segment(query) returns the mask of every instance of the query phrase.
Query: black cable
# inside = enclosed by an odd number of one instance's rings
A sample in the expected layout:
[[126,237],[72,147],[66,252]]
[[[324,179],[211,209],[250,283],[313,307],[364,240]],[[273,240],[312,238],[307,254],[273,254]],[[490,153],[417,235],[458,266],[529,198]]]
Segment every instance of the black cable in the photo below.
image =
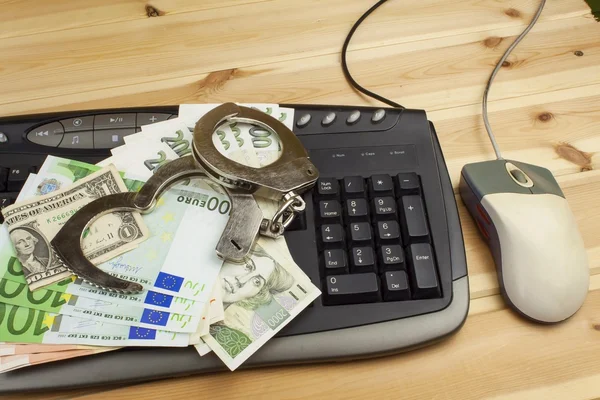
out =
[[355,23],[348,34],[342,48],[342,69],[347,80],[358,90],[365,94],[391,106],[402,109],[406,108],[399,104],[366,89],[356,82],[351,75],[347,67],[346,56],[347,49],[351,38],[358,27],[374,10],[387,1],[388,0],[380,0],[360,17]]

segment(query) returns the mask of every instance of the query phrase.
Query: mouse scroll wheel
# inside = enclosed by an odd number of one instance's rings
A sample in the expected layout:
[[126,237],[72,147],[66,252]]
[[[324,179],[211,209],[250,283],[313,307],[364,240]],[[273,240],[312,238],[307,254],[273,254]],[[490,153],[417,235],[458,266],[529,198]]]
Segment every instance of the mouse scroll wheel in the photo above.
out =
[[528,180],[524,173],[520,170],[516,169],[511,171],[510,170],[511,175],[519,182],[525,184],[529,181]]
[[513,164],[508,161],[505,165],[508,172],[513,180],[518,184],[523,187],[529,188],[533,186],[532,180],[521,170]]

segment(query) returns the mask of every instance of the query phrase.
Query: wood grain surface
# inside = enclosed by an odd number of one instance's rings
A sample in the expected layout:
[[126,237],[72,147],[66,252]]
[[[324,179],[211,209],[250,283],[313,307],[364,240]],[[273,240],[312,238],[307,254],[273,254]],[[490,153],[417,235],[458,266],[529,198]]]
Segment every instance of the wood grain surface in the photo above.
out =
[[[145,399],[182,398],[245,399],[363,398],[420,399],[600,399],[600,27],[584,0],[550,0],[535,28],[513,52],[496,78],[489,100],[490,121],[504,156],[550,168],[564,190],[582,232],[590,260],[591,274],[590,292],[582,309],[567,322],[552,326],[529,324],[507,309],[500,295],[493,260],[456,192],[468,262],[472,298],[468,320],[457,334],[440,344],[406,354],[354,362],[268,368],[174,379],[123,387],[107,387],[58,392],[12,395],[5,399]],[[340,48],[353,23],[375,0],[146,0],[0,0],[0,116],[93,108],[233,101],[250,102],[381,105],[351,89],[340,67]],[[387,2],[357,29],[347,56],[352,74],[362,85],[407,107],[426,110],[435,125],[455,188],[463,164],[495,157],[481,120],[481,95],[494,64],[530,20],[538,5],[538,0],[411,0]]]

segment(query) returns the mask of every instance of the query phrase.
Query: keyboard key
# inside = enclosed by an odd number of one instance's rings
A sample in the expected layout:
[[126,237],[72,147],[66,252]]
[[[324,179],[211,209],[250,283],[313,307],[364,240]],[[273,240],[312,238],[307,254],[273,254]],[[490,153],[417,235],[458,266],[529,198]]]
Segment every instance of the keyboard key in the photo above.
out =
[[15,166],[17,167],[10,168],[9,171],[7,183],[7,190],[13,192],[17,192],[21,190],[30,172],[35,172],[35,169],[33,167],[21,166]]
[[27,135],[27,139],[32,142],[40,145],[54,147],[58,146],[63,138],[64,130],[63,126],[58,122],[54,122],[38,127],[31,131]]
[[100,114],[95,116],[94,123],[94,130],[102,129],[125,128],[136,128],[136,113],[119,113],[117,114]]
[[342,211],[341,204],[336,200],[323,200],[319,202],[319,216],[320,220],[326,223],[342,223]]
[[94,115],[90,116],[87,116],[72,118],[59,121],[63,125],[65,132],[91,131],[93,130],[94,120]]
[[369,191],[372,197],[379,196],[387,196],[385,195],[393,196],[394,192],[394,184],[392,179],[390,175],[384,174],[379,174],[373,175],[369,178]]
[[59,148],[84,149],[94,149],[94,133],[91,131],[83,131],[81,132],[69,133],[65,133],[62,141],[59,146]]
[[348,273],[348,266],[346,254],[345,250],[341,249],[330,249],[323,252],[325,274],[327,275]]
[[124,145],[124,137],[135,133],[135,128],[127,128],[125,129],[99,130],[93,132],[93,142],[94,148],[99,149],[109,149],[114,148],[118,146]]
[[403,237],[406,243],[411,242],[428,241],[429,231],[421,198],[419,195],[411,195],[409,196],[403,196],[401,200],[403,210],[402,215],[403,219],[402,229],[403,227]]
[[393,220],[391,221],[379,221],[377,224],[377,241],[382,244],[387,243],[401,243],[400,236],[400,228],[398,222]]
[[330,248],[340,248],[344,247],[344,232],[341,224],[326,224],[321,226],[321,243],[323,243],[325,247]]
[[376,273],[363,273],[361,274],[339,275],[334,275],[326,278],[326,295],[324,299],[325,304],[330,305],[353,304],[375,302],[381,301],[381,297],[379,289],[379,281]]
[[364,197],[366,193],[365,192],[365,187],[363,178],[359,176],[347,176],[349,177],[344,177],[343,182],[343,193],[345,198]]
[[317,182],[317,192],[320,197],[335,198],[339,197],[339,183],[337,179],[333,178],[319,178]]
[[373,199],[372,204],[374,219],[378,220],[387,219],[397,219],[397,208],[395,198],[387,196],[389,197],[377,197]]
[[163,113],[137,113],[137,118],[136,125],[139,127],[167,120],[172,115]]
[[355,247],[351,249],[351,273],[376,272],[376,264],[375,259],[374,252],[372,247]]
[[399,173],[397,176],[397,181],[399,190],[397,195],[415,194],[419,194],[420,185],[418,175],[415,173]]
[[411,244],[408,248],[409,261],[408,265],[410,272],[412,291],[414,298],[432,298],[441,296],[440,289],[438,282],[435,264],[431,246],[427,243]]
[[18,195],[18,193],[1,193],[0,196],[0,224],[4,223],[4,218],[1,212],[2,209],[14,203]]
[[359,222],[357,223],[351,223],[348,227],[348,236],[351,242],[351,246],[359,246],[372,245],[373,238],[370,224],[367,222]]
[[7,185],[8,178],[10,170],[8,168],[0,167],[0,192],[4,192],[8,190]]
[[358,198],[356,199],[350,199],[346,200],[345,207],[345,216],[346,222],[359,221],[369,221],[369,211],[368,207],[367,200],[363,198]]
[[410,300],[410,291],[409,284],[406,272],[402,270],[398,271],[390,271],[385,273],[384,278],[384,282],[382,283],[383,289],[383,296],[385,301]]
[[383,270],[396,270],[405,269],[404,251],[401,245],[384,245],[379,248],[378,252],[380,265]]

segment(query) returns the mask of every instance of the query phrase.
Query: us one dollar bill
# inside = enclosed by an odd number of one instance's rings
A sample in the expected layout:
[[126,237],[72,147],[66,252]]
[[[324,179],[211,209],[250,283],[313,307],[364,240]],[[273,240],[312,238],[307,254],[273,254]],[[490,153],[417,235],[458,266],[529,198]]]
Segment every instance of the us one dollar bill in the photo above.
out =
[[[97,198],[111,194],[125,192],[127,188],[113,165],[109,166],[77,181],[76,183],[59,190],[8,206],[2,210],[9,233],[12,244],[22,265],[30,289],[35,290],[68,277],[71,273],[55,253],[50,242],[63,225],[76,211]],[[100,217],[83,233],[81,243],[82,249],[87,258],[94,263],[107,261],[134,248],[147,239],[149,232],[140,214],[135,212],[116,212]]]
[[211,325],[209,331],[209,335],[203,336],[203,340],[224,363],[232,370],[236,369],[320,295],[320,291],[294,262],[283,253],[271,238],[259,238],[248,262],[244,264],[225,263],[219,274],[219,281],[221,285],[225,312],[224,320]]
[[184,347],[189,345],[189,334],[179,333],[133,326],[118,325],[81,318],[51,313],[39,310],[0,303],[0,334],[0,340],[8,342],[39,344],[58,344],[104,346],[110,347],[137,346]]

